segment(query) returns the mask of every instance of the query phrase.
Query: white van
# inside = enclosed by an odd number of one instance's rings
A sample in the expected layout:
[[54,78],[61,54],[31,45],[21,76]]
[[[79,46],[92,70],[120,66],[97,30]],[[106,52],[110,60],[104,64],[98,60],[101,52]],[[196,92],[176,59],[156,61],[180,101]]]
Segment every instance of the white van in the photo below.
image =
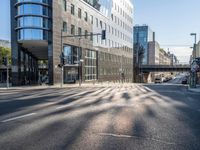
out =
[[162,78],[160,77],[156,77],[154,82],[157,83],[162,83]]

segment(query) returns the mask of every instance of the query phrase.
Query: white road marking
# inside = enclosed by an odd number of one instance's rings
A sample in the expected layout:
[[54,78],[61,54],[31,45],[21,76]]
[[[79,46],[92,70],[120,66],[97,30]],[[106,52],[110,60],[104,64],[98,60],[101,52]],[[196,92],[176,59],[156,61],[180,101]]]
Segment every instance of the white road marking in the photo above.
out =
[[15,120],[27,117],[32,116],[37,114],[35,113],[31,113],[29,114],[28,114],[16,117],[8,119],[1,121],[3,123]]
[[67,107],[65,104],[64,106],[60,106],[56,108],[56,110],[61,109]]
[[176,143],[172,142],[170,142],[158,139],[145,137],[141,136],[128,135],[120,134],[106,133],[97,133],[97,135],[104,136],[109,136],[119,138],[142,138],[142,139],[154,141],[166,144],[171,145],[176,145]]

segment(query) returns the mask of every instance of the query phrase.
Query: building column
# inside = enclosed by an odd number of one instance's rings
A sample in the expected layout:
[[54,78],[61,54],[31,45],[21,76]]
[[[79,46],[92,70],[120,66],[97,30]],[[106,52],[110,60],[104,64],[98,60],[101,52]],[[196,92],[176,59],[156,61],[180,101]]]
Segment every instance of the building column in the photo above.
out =
[[53,85],[54,83],[54,70],[53,55],[53,50],[52,43],[49,42],[48,47],[48,73],[49,81],[49,85]]
[[12,59],[12,85],[15,86],[19,86],[20,84],[20,79],[19,64],[20,66],[19,61],[19,47],[17,41],[17,34],[15,29],[17,26],[17,22],[15,18],[15,17],[17,14],[17,12],[15,6],[16,1],[12,0],[10,1],[11,15],[11,39]]

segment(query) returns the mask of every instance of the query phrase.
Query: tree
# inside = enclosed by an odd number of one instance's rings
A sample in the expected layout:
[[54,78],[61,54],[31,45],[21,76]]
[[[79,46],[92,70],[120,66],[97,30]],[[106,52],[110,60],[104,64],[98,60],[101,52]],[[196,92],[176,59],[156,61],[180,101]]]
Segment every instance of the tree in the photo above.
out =
[[4,64],[3,63],[3,58],[8,57],[9,61],[9,64],[11,64],[11,49],[9,48],[4,47],[0,47],[0,65]]

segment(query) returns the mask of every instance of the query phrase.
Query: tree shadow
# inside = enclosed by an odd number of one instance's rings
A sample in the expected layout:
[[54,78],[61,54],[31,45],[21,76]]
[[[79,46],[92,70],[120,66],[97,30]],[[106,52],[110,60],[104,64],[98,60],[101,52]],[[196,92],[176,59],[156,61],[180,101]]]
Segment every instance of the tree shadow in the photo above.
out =
[[122,98],[126,100],[126,102],[127,102],[131,100],[131,96],[126,92],[124,92],[121,97]]

